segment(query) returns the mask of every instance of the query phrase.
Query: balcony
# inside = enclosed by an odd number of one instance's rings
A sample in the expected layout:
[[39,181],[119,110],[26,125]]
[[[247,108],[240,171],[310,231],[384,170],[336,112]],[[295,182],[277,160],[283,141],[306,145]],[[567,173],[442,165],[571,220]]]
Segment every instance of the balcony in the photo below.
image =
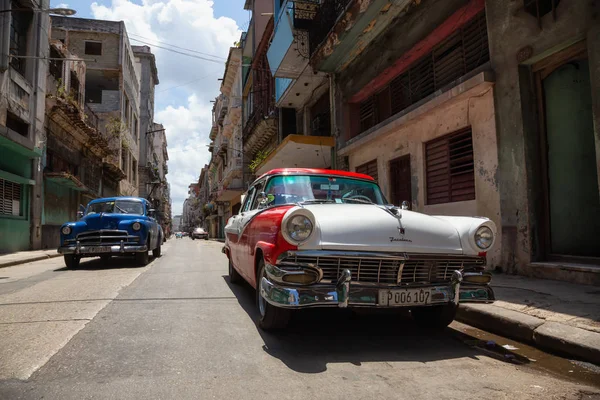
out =
[[272,151],[269,155],[258,167],[254,172],[258,176],[272,169],[281,168],[329,168],[331,165],[331,150],[335,145],[334,137],[328,136],[288,135],[275,150]]
[[227,151],[228,144],[229,142],[227,138],[223,136],[221,136],[217,138],[216,149],[216,154],[219,155],[224,155]]
[[231,180],[229,184],[221,184],[218,191],[216,201],[231,201],[242,194],[244,190],[241,178],[236,178]]
[[217,101],[215,107],[215,119],[217,123],[217,124],[221,124],[223,121],[228,109],[229,101],[228,97],[225,96],[221,94],[222,95],[218,96]]
[[338,73],[343,70],[375,40],[399,16],[413,3],[420,4],[411,0],[403,0],[391,2],[387,0],[374,0],[367,2],[360,0],[324,0],[309,29],[310,41],[310,61],[314,69],[329,73]]
[[307,29],[311,26],[314,18],[319,7],[319,1],[315,0],[286,0],[279,11],[273,36],[272,41],[267,52],[267,57],[269,61],[269,65],[274,76],[282,78],[297,78],[307,66],[310,57],[309,34]]
[[241,117],[242,101],[241,97],[238,96],[234,97],[229,97],[229,107],[228,112],[223,122],[223,135],[227,138],[231,138],[234,128],[239,125],[241,128],[240,121]]
[[242,171],[243,163],[241,156],[233,156],[229,161],[227,167],[224,172],[222,181],[225,186],[229,185],[233,180],[237,178],[241,178],[243,170]]

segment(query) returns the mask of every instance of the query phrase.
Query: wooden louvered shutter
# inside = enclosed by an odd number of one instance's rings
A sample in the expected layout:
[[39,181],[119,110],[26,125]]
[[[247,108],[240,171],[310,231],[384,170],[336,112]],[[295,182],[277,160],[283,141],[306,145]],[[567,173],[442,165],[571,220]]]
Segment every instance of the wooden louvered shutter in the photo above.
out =
[[376,181],[378,181],[378,176],[377,161],[376,159],[369,162],[356,167],[356,172],[359,173],[365,174],[370,176]]
[[471,200],[475,199],[474,164],[472,132],[470,127],[435,140],[426,143],[426,156],[427,204],[435,204]]
[[2,179],[0,179],[0,215],[8,215],[17,216],[21,215],[21,209],[20,205],[21,201],[21,185],[13,182]]

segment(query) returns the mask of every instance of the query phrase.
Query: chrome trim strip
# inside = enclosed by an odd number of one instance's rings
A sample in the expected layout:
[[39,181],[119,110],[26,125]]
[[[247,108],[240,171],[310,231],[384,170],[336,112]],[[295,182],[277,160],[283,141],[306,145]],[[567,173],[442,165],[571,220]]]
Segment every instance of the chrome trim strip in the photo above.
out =
[[96,253],[90,251],[91,248],[102,247],[110,247],[110,253],[130,253],[147,252],[149,248],[145,245],[135,245],[131,246],[123,244],[104,245],[95,246],[83,245],[81,245],[78,241],[76,245],[58,247],[57,252],[63,254],[77,254],[85,256],[95,256],[109,253]]

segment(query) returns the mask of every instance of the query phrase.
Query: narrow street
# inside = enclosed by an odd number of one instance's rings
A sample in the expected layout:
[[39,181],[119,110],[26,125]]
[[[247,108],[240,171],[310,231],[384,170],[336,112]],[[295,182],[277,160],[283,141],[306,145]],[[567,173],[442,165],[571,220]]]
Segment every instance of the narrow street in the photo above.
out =
[[78,270],[65,270],[61,257],[0,270],[0,399],[73,398],[232,398],[258,399],[285,398],[464,398],[565,399],[598,398],[600,390],[575,381],[547,373],[531,366],[510,364],[493,358],[466,343],[454,326],[443,333],[424,335],[408,320],[393,314],[362,316],[336,310],[308,310],[297,314],[287,332],[276,334],[265,333],[257,328],[253,290],[247,285],[231,286],[227,277],[227,264],[219,242],[185,239],[170,239],[163,249],[163,256],[143,268],[134,267],[129,259],[117,259],[105,266],[95,259],[83,262]]

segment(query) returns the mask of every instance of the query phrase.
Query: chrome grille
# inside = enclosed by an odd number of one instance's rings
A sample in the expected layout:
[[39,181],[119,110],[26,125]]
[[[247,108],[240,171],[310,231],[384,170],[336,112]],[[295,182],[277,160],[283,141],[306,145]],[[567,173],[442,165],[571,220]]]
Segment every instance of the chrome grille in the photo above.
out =
[[77,239],[82,245],[91,244],[118,244],[122,241],[127,242],[135,242],[139,241],[139,237],[132,235],[130,237],[127,231],[117,230],[97,230],[95,231],[89,231],[81,233],[77,235]]
[[322,282],[336,282],[342,269],[348,269],[351,273],[353,282],[383,284],[395,285],[400,284],[427,283],[442,283],[449,282],[454,271],[467,267],[483,267],[486,259],[478,257],[460,257],[451,259],[432,256],[411,256],[407,259],[395,258],[347,257],[325,256],[307,256],[294,254],[282,260],[282,264],[305,264],[320,268],[323,272]]

